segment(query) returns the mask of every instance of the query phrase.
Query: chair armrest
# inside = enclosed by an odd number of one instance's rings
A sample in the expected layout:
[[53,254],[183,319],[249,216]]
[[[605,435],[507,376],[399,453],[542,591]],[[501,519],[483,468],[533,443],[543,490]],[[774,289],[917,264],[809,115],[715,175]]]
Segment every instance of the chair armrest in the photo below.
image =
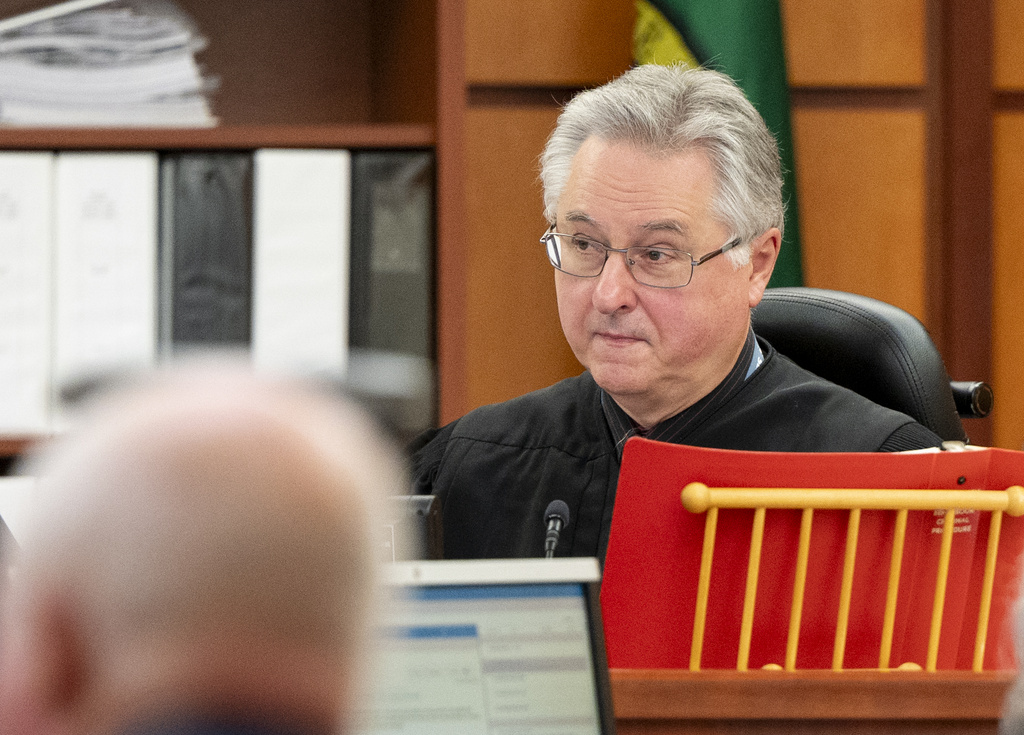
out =
[[969,418],[984,418],[991,412],[993,405],[993,392],[988,383],[981,381],[950,381],[950,386],[953,393],[954,401],[959,416]]

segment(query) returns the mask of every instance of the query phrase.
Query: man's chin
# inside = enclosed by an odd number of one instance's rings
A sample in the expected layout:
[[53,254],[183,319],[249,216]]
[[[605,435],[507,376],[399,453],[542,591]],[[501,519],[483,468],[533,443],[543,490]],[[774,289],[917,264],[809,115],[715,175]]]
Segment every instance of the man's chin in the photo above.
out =
[[598,386],[614,398],[618,396],[626,396],[635,395],[646,392],[648,388],[647,382],[639,377],[635,368],[618,365],[609,367],[600,365],[590,368],[591,374]]

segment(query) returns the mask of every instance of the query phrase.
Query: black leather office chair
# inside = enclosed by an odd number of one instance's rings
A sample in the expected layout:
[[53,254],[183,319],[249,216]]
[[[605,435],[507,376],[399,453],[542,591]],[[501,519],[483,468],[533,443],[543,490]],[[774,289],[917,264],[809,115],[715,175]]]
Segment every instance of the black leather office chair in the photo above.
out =
[[754,332],[766,339],[780,352],[811,372],[850,389],[880,404],[906,413],[947,441],[967,441],[960,416],[983,417],[991,409],[992,391],[985,383],[951,381],[940,356],[925,327],[912,315],[892,305],[856,294],[812,288],[779,288],[767,290],[761,304],[753,310]]

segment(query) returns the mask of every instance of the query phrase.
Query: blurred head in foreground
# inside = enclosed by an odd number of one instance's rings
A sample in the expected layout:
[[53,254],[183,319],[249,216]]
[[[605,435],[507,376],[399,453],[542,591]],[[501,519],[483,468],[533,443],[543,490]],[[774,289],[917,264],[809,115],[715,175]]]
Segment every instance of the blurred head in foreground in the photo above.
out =
[[374,531],[381,497],[402,489],[399,464],[361,413],[348,405],[301,386],[257,378],[236,365],[208,364],[162,372],[96,400],[69,435],[45,450],[26,471],[44,478],[39,510],[18,554],[0,641],[0,731],[93,734],[159,732],[236,732],[230,727],[270,726],[274,732],[325,733],[343,730],[360,676],[361,648],[375,589]]
[[[1024,735],[1024,594],[1017,597],[1014,613],[1014,647],[1016,656],[1018,673],[1013,683],[1006,693],[1003,703],[999,731],[1000,735]],[[1024,580],[1020,580],[1022,589],[1024,589]]]

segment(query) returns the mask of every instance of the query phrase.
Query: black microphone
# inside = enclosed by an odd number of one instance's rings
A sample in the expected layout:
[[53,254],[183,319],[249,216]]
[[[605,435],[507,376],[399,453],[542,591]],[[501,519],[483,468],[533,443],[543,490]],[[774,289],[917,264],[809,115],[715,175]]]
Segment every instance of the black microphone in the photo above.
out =
[[569,522],[570,515],[568,506],[564,501],[556,499],[548,505],[544,515],[546,526],[545,551],[545,558],[552,558],[562,530]]

